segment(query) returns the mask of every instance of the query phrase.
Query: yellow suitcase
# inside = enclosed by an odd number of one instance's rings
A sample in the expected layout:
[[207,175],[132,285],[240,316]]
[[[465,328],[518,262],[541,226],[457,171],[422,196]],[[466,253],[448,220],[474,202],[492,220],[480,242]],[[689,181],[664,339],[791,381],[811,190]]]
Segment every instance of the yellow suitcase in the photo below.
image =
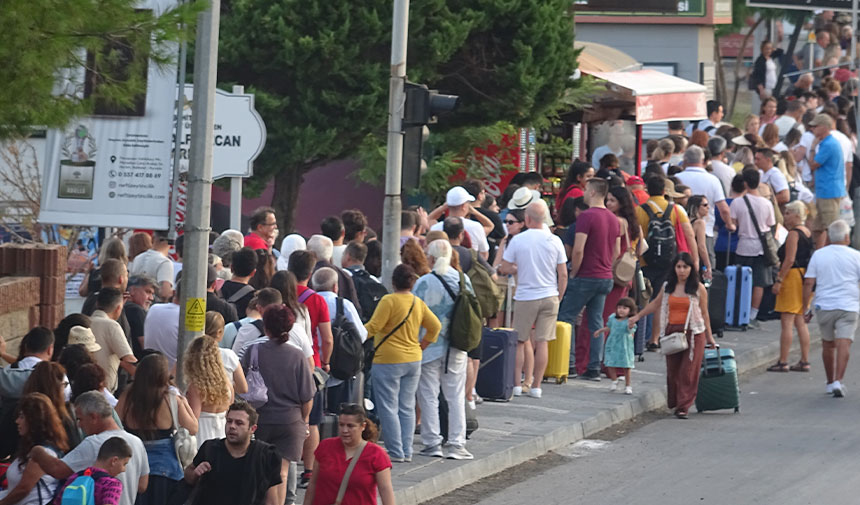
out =
[[568,377],[571,345],[572,326],[566,322],[558,321],[556,325],[556,339],[548,343],[548,361],[546,370],[544,375],[544,379],[555,378],[557,384],[561,384],[566,382]]

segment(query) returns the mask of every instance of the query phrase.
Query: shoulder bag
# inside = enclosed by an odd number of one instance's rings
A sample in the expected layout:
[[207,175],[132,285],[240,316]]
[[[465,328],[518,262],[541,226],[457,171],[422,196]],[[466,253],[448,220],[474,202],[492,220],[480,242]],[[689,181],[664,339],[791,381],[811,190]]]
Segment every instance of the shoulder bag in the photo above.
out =
[[192,463],[197,451],[197,441],[195,436],[190,434],[190,432],[179,424],[177,398],[176,394],[170,393],[168,401],[175,430],[173,437],[174,446],[177,458],[183,470]]
[[[686,337],[686,334],[689,329],[690,321],[692,313],[692,308],[693,300],[690,299],[684,330],[683,332],[676,332],[666,335],[661,336],[659,340],[661,352],[664,355],[672,355],[686,350],[690,347]],[[669,294],[664,291],[663,296],[669,296]]]
[[622,286],[629,286],[635,275],[637,266],[638,256],[634,248],[630,239],[630,234],[628,229],[626,235],[628,246],[613,263],[613,278],[615,285]]
[[754,226],[758,234],[763,250],[764,259],[767,266],[775,266],[779,264],[779,261],[777,253],[778,247],[775,239],[772,233],[769,231],[762,232],[757,221],[756,216],[746,195],[743,198],[743,199],[747,207]]
[[368,338],[365,342],[364,346],[365,350],[364,365],[364,372],[366,376],[371,370],[373,360],[376,352],[387,340],[390,337],[404,325],[411,315],[415,304],[415,296],[413,295],[412,304],[404,319],[382,338],[378,345],[373,346],[374,339]]
[[341,482],[334,505],[341,505],[347,489],[351,475],[367,443],[366,441],[362,441],[359,446],[348,467]]
[[248,392],[238,395],[256,409],[262,408],[268,401],[268,390],[259,368],[258,361],[258,347],[262,344],[253,344],[250,349],[250,359],[246,379],[248,386]]

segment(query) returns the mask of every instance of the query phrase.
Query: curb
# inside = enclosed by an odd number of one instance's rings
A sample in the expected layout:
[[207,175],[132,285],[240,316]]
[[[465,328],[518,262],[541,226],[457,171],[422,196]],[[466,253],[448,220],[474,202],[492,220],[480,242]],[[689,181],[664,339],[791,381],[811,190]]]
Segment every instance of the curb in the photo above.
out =
[[[529,440],[505,450],[451,469],[403,489],[395,490],[395,500],[398,505],[416,505],[424,503],[472,483],[543,455],[549,452],[573,443],[625,421],[633,419],[641,414],[666,407],[667,403],[667,395],[664,388],[647,392],[611,409],[604,410],[585,420]],[[747,375],[758,371],[774,360],[779,352],[779,339],[769,344],[751,349],[736,355],[739,376]],[[820,342],[820,336],[811,331],[810,346]],[[798,351],[798,345],[795,338],[790,352]]]

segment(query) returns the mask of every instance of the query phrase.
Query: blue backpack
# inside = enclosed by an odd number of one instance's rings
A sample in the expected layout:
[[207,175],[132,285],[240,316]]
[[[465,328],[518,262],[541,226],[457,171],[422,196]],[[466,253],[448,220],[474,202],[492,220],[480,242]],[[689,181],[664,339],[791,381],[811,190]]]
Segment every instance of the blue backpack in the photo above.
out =
[[89,468],[77,474],[72,482],[67,485],[63,491],[61,501],[61,505],[95,505],[94,493],[96,480],[110,475],[105,472],[98,471],[94,472]]

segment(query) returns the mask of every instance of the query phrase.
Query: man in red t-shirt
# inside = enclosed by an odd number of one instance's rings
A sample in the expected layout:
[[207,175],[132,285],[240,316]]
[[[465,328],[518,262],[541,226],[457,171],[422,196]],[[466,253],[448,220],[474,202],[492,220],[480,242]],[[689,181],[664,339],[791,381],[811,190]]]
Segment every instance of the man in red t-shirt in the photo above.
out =
[[254,211],[250,219],[250,225],[251,233],[245,236],[244,241],[244,246],[253,249],[251,250],[264,249],[270,251],[278,235],[278,227],[274,209],[270,207],[260,207]]
[[[305,250],[297,250],[290,255],[288,269],[296,277],[298,301],[307,307],[311,323],[314,357],[315,364],[327,372],[329,371],[329,361],[333,347],[333,338],[328,306],[324,298],[309,288],[308,284],[317,260],[313,252]],[[301,476],[300,487],[306,487],[310,479],[314,462],[314,453],[320,441],[319,428],[323,418],[322,394],[318,391],[314,398],[312,409],[309,418],[310,435],[305,439],[303,450],[303,463],[305,469]]]
[[[605,300],[613,286],[613,264],[620,252],[620,224],[617,216],[605,208],[604,201],[608,191],[607,180],[594,178],[588,180],[584,195],[585,201],[590,207],[577,218],[575,239],[572,252],[568,286],[560,306],[558,319],[573,324],[583,308],[587,308],[589,336],[593,336],[595,332],[604,326],[602,318]],[[599,381],[600,375],[601,358],[603,353],[603,337],[591,338],[587,371],[580,378]],[[587,345],[578,338],[575,348],[584,352]],[[574,352],[570,358],[571,374],[575,374]]]

